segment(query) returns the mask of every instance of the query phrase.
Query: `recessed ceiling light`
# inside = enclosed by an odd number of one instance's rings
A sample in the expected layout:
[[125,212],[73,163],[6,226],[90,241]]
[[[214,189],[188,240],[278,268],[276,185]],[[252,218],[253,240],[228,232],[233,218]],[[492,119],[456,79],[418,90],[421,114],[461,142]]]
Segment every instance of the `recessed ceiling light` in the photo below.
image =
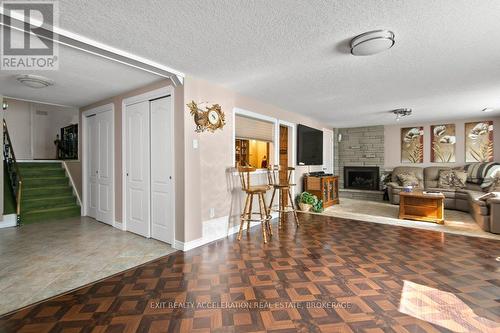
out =
[[17,81],[26,86],[39,89],[39,88],[43,88],[54,85],[54,81],[45,77],[36,75],[17,75],[16,78]]
[[393,32],[388,30],[376,30],[361,34],[357,36],[352,39],[350,44],[351,48],[351,54],[357,56],[364,56],[376,54],[383,51],[390,49],[395,43],[395,36]]
[[493,108],[485,108],[481,111],[484,112],[489,112],[493,111]]

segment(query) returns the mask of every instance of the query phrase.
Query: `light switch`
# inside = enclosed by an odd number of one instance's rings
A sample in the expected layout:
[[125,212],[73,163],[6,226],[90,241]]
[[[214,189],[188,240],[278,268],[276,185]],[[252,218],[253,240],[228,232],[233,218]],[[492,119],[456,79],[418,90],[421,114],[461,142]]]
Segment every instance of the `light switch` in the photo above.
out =
[[198,140],[197,139],[193,139],[193,147],[194,149],[198,149],[199,143],[198,145]]

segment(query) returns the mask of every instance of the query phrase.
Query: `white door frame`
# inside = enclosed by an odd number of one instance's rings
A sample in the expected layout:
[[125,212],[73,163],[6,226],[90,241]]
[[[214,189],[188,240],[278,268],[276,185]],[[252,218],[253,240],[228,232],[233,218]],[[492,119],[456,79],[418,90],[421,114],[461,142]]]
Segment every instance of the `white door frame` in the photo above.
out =
[[[176,202],[175,182],[176,166],[174,162],[175,158],[174,112],[175,112],[174,103],[175,99],[173,86],[166,86],[161,88],[127,98],[122,100],[122,222],[123,230],[127,230],[127,197],[126,192],[127,188],[126,167],[127,156],[126,141],[126,127],[125,114],[127,105],[130,105],[151,100],[170,95],[171,99],[171,122],[172,126],[171,137],[172,150],[174,153],[171,160],[172,166],[172,180],[171,185],[172,201],[173,207],[171,216],[173,223],[172,247],[176,237],[175,200]],[[148,238],[151,238],[151,217],[148,223]],[[151,211],[151,200],[149,200],[150,204],[149,208]],[[151,197],[151,193],[147,194]]]
[[110,111],[112,114],[112,128],[111,143],[112,149],[111,168],[112,190],[112,220],[111,222],[114,227],[121,229],[115,220],[115,149],[114,138],[115,130],[114,103],[108,103],[82,112],[82,122],[81,135],[83,135],[82,148],[81,154],[82,158],[82,199],[81,216],[87,216],[87,209],[88,205],[87,201],[88,183],[88,167],[87,154],[88,142],[87,129],[88,123],[87,117],[96,114]]
[[[273,150],[274,148],[273,157],[273,164],[279,164],[279,146],[279,120],[276,118],[268,116],[236,107],[234,107],[232,117],[232,123],[235,124],[235,120],[237,115],[244,116],[250,118],[267,122],[273,124]],[[232,142],[232,151],[233,167],[236,163],[236,155],[235,153],[236,149],[235,145],[236,135],[236,126],[233,125]]]
[[[334,149],[335,131],[334,133],[333,129],[323,128],[322,131],[331,133],[332,141],[330,142],[331,146],[331,160],[330,162],[332,166],[332,173],[334,173],[334,164],[335,158],[334,153]],[[322,170],[326,172],[325,164],[325,160],[322,162],[324,162],[322,166]],[[325,157],[324,155],[323,157]]]

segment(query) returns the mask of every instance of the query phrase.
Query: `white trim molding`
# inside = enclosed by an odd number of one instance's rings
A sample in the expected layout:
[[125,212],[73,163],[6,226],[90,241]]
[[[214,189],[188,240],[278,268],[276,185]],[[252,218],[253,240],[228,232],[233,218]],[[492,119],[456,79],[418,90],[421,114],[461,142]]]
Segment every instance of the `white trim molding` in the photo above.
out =
[[124,223],[115,220],[113,223],[113,227],[123,231],[125,231],[123,224]]
[[232,139],[232,153],[233,165],[237,164],[235,158],[236,158],[235,154],[236,146],[235,148],[236,130],[236,115],[242,116],[271,123],[273,124],[273,154],[273,163],[276,164],[279,159],[279,119],[254,112],[236,107],[234,107],[232,117],[233,128]]
[[16,227],[17,225],[17,215],[15,214],[10,214],[6,215],[3,215],[3,220],[0,221],[0,230],[1,228]]
[[[221,217],[205,221],[202,224],[203,232],[202,230],[203,237],[187,242],[183,242],[176,240],[173,245],[174,248],[185,252],[190,250],[204,245],[230,236],[239,232],[239,223],[233,226],[229,226],[229,216]],[[258,227],[260,228],[261,223],[257,222],[251,222],[250,228]],[[278,217],[278,212],[272,212],[271,215],[273,219]],[[243,229],[246,230],[246,224],[245,222]]]
[[7,22],[6,18],[9,17],[11,23],[9,26],[13,29],[34,35],[31,30],[27,31],[23,28],[30,24],[38,27],[36,35],[41,38],[47,39],[57,43],[111,60],[132,67],[171,79],[175,86],[182,85],[185,77],[183,73],[166,66],[153,61],[128,52],[96,41],[60,28],[56,26],[48,26],[39,20],[31,18],[27,18],[23,15],[14,12],[9,15],[3,12],[3,8],[0,7],[0,25],[7,25],[3,22]]

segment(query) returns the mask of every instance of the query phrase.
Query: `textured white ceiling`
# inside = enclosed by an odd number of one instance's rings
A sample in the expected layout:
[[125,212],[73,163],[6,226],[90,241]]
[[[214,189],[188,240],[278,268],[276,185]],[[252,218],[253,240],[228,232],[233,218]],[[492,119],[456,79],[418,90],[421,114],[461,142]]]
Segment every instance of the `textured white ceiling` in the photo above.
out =
[[[500,0],[438,0],[434,1],[368,0],[361,1],[277,0],[268,1],[210,0],[141,1],[133,0],[60,0],[60,26],[65,29],[161,63],[191,75],[209,80],[292,111],[313,116],[333,126],[347,126],[394,123],[394,119],[387,111],[399,107],[412,107],[415,115],[407,121],[479,117],[483,108],[489,106],[495,107],[494,116],[500,113]],[[352,57],[346,47],[350,38],[360,33],[380,28],[395,31],[397,44],[390,51],[367,57]]]
[[[0,70],[0,93],[6,96],[48,103],[79,107],[140,87],[161,79],[158,76],[71,48],[59,46],[59,70],[39,71],[8,71]],[[21,84],[14,78],[19,74],[29,74],[42,75],[55,81],[54,86],[41,89],[32,89]],[[22,38],[22,33],[16,33],[15,38]]]

